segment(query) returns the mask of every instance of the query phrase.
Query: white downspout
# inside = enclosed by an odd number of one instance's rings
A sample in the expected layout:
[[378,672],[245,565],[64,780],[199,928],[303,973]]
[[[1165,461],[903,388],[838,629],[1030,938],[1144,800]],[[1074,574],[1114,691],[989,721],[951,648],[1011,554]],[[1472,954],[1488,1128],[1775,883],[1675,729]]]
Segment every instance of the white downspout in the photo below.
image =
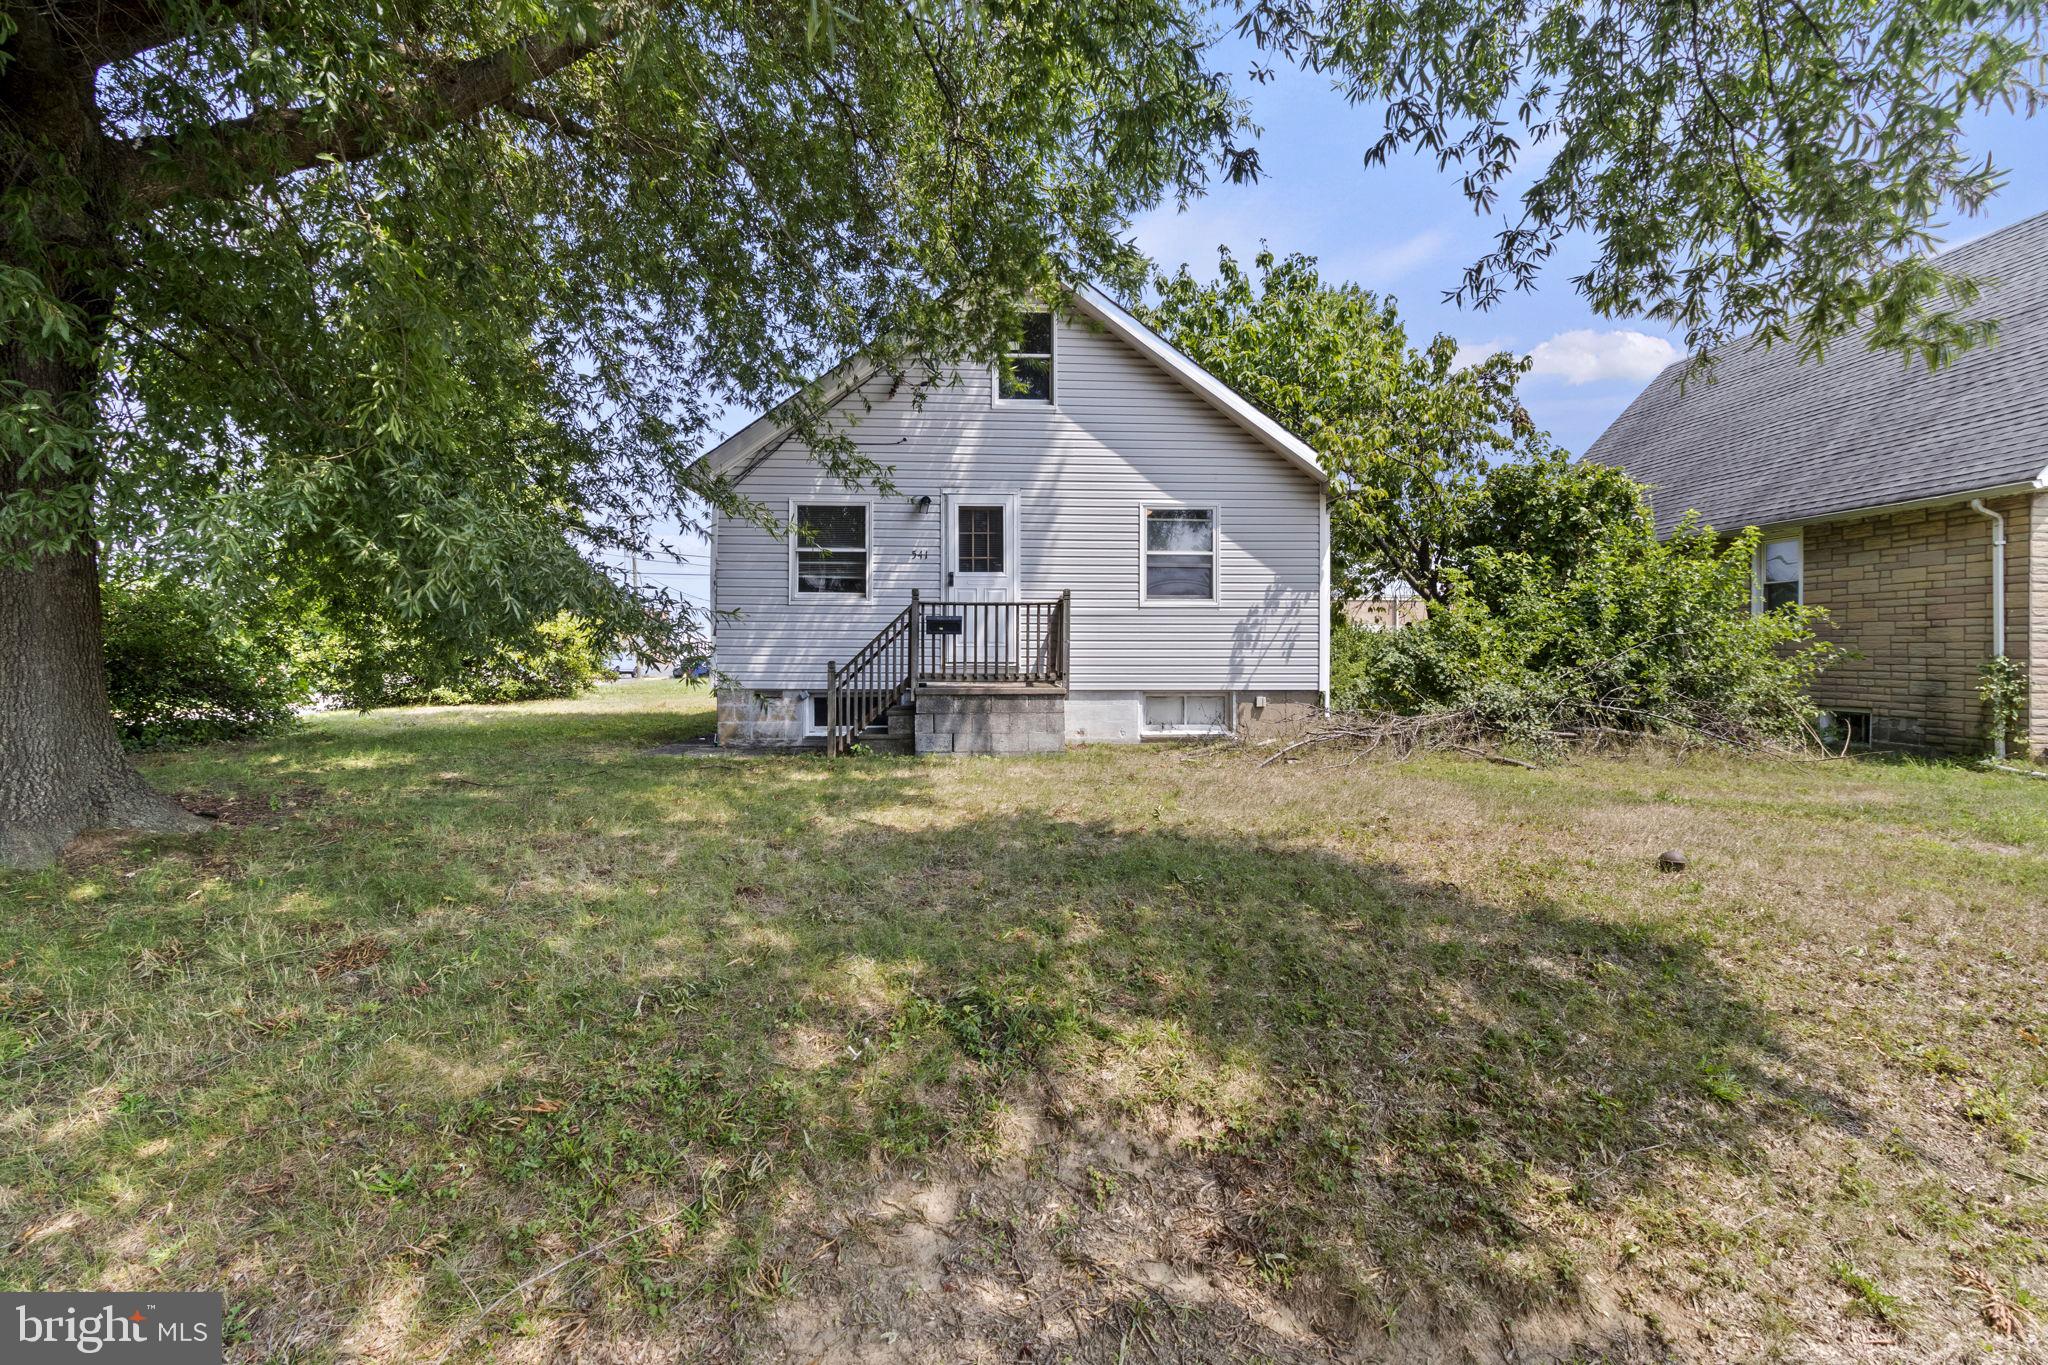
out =
[[[1971,499],[1969,505],[1971,509],[1991,519],[1993,523],[1992,539],[1993,555],[1991,575],[1992,657],[2001,660],[2006,654],[2005,590],[2006,524],[2004,515],[1987,507],[1981,499]],[[2006,739],[2002,731],[1994,737],[1994,752],[1997,759],[2006,759]]]

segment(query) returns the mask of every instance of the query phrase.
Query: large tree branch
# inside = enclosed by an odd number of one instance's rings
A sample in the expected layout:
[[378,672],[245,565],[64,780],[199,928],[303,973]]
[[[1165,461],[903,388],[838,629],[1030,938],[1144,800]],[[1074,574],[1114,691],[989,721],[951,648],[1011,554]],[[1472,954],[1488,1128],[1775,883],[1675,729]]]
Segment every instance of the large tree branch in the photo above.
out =
[[494,108],[615,39],[623,30],[623,20],[610,20],[569,37],[535,34],[484,56],[419,63],[414,81],[378,91],[373,105],[351,111],[302,108],[265,110],[179,134],[113,143],[110,149],[130,210],[144,212],[181,198],[229,196],[324,162],[357,162],[427,138]]

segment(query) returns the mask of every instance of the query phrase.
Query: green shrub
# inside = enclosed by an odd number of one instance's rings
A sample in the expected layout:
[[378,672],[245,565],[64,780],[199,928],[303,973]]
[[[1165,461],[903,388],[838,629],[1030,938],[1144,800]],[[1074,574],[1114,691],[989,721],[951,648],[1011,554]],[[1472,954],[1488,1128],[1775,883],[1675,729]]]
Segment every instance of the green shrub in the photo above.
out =
[[1736,742],[1795,742],[1806,733],[1814,714],[1807,688],[1833,652],[1811,635],[1816,609],[1791,606],[1756,615],[1751,610],[1751,568],[1757,540],[1753,531],[1726,541],[1690,522],[1661,543],[1643,521],[1610,527],[1563,575],[1552,562],[1525,553],[1478,550],[1468,571],[1454,575],[1452,597],[1419,625],[1383,634],[1340,628],[1333,652],[1332,699],[1340,709],[1408,714],[1452,710],[1469,716],[1477,730],[1540,745],[1569,732],[1596,730],[1699,735]]
[[125,743],[132,748],[198,743],[263,734],[287,725],[305,689],[295,676],[288,646],[276,633],[248,628],[222,601],[202,589],[170,578],[129,584],[109,583],[102,588],[103,637],[110,706]]
[[1999,656],[1985,661],[1980,670],[1979,694],[1989,713],[1988,733],[1994,741],[2002,741],[2022,754],[2026,749],[2026,720],[2029,701],[2029,686],[2026,665],[2010,656]]
[[358,634],[328,633],[320,648],[316,666],[321,690],[358,709],[398,705],[490,704],[572,697],[586,691],[604,672],[604,663],[590,629],[576,617],[563,613],[539,624],[523,636],[467,650],[440,645],[381,628]]

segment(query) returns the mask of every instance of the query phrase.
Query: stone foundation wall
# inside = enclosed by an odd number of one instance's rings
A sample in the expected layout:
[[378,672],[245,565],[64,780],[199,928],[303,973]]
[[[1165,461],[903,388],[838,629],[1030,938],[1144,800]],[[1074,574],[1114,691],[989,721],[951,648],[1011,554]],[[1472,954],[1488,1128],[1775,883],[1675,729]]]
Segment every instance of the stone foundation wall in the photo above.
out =
[[1057,753],[1065,749],[1065,697],[948,695],[928,693],[918,696],[914,720],[914,747],[917,754],[999,754],[1004,755]]
[[808,727],[808,700],[805,694],[791,691],[758,691],[750,689],[721,690],[717,697],[717,730],[719,743],[726,746],[768,748],[796,748],[805,745]]
[[[1265,739],[1305,729],[1322,713],[1321,695],[1313,691],[1237,693],[1234,722],[1237,735],[1245,739]],[[1265,707],[1257,706],[1257,698],[1264,695]]]

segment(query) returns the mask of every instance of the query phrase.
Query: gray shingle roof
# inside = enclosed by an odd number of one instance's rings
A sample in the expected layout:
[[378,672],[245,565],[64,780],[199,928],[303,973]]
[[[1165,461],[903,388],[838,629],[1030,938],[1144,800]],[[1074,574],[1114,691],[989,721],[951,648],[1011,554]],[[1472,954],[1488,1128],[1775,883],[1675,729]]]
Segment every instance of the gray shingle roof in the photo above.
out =
[[1722,529],[1811,519],[1848,511],[2030,483],[2048,470],[2048,212],[1941,254],[1941,265],[1986,283],[1972,314],[1998,320],[1998,342],[1965,353],[1936,373],[1894,352],[1875,352],[1851,338],[1837,343],[1822,362],[1801,364],[1795,347],[1735,343],[1720,355],[1711,384],[1695,378],[1680,391],[1681,361],[1653,380],[1592,446],[1584,458],[1618,466],[1650,487],[1660,530],[1691,508]]

